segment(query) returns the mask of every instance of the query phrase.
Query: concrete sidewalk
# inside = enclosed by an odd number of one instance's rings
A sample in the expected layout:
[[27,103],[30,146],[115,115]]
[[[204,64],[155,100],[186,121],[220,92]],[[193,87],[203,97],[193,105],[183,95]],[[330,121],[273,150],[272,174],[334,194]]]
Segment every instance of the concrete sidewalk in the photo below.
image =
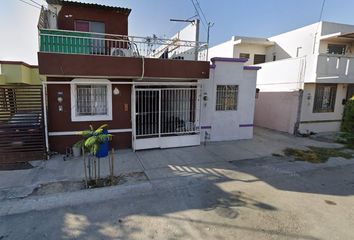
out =
[[[115,170],[115,175],[126,174],[136,172],[144,172],[150,181],[159,180],[166,178],[172,178],[181,176],[202,175],[218,176],[221,173],[213,169],[231,169],[230,161],[246,159],[251,159],[270,156],[274,153],[281,154],[283,149],[290,147],[303,148],[307,146],[334,147],[342,146],[338,144],[320,142],[306,138],[301,138],[265,129],[256,128],[254,138],[250,140],[210,143],[195,147],[190,147],[159,150],[149,150],[134,152],[130,150],[121,150],[116,152],[115,157],[116,161]],[[19,198],[25,197],[32,193],[35,188],[42,184],[63,181],[79,181],[84,179],[83,160],[80,158],[63,161],[62,156],[56,156],[47,161],[37,161],[33,162],[34,168],[25,170],[9,171],[0,171],[0,178],[1,185],[0,190],[0,200]],[[108,159],[102,159],[101,168],[104,175],[108,175]]]

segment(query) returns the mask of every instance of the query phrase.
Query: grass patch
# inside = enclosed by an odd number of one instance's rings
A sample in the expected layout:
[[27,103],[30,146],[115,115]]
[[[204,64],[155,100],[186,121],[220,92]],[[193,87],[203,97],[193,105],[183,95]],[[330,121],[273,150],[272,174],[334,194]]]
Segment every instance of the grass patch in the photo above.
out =
[[348,159],[353,158],[352,153],[347,152],[343,151],[344,149],[329,148],[325,148],[315,147],[309,146],[309,150],[305,150],[290,148],[286,148],[283,153],[287,156],[292,157],[296,160],[301,161],[305,161],[313,163],[322,163],[327,162],[330,157],[342,157]]
[[336,140],[336,142],[343,144],[345,144],[346,147],[350,149],[354,149],[354,134],[352,133],[342,132]]

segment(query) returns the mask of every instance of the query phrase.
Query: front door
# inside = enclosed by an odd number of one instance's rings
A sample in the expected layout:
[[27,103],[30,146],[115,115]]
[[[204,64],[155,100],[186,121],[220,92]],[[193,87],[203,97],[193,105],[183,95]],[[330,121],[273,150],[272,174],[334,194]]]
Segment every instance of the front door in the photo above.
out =
[[154,148],[164,148],[200,145],[199,116],[199,104],[200,104],[198,87],[164,87],[157,87],[151,88],[145,87],[136,87],[133,93],[133,101],[135,101],[133,114],[134,122],[133,144],[134,150]]

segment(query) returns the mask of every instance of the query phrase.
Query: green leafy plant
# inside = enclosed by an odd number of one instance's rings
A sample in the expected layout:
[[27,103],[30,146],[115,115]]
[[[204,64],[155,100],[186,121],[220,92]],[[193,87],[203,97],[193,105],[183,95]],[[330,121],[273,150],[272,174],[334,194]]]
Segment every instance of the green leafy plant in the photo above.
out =
[[105,124],[99,127],[100,128],[94,129],[91,124],[89,128],[91,129],[80,132],[80,134],[83,138],[82,143],[81,143],[85,150],[91,153],[91,154],[95,154],[99,151],[100,145],[104,143],[108,140],[109,141],[111,140],[112,136],[111,134],[104,133],[103,130],[109,126]]
[[340,141],[345,144],[350,148],[354,149],[354,96],[348,100],[344,108],[344,112],[343,119],[341,126],[341,129],[342,133],[340,137]]
[[343,119],[341,127],[341,129],[343,132],[350,133],[354,134],[354,97],[352,97],[352,98],[348,100],[344,108],[344,112]]

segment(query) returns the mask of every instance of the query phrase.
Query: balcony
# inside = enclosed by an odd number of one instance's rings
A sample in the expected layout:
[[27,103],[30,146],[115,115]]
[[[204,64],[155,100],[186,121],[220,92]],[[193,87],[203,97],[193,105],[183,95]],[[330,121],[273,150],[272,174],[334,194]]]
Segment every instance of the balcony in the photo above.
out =
[[40,52],[75,54],[80,54],[106,56],[133,57],[155,58],[164,59],[196,60],[206,61],[207,44],[203,42],[187,41],[176,39],[162,39],[155,37],[140,37],[119,35],[72,31],[48,29],[41,29],[39,33],[40,39]]
[[141,78],[142,76],[146,78],[185,79],[205,79],[209,77],[209,63],[206,59],[208,50],[206,44],[201,42],[185,41],[178,39],[162,39],[155,37],[140,37],[72,31],[48,29],[41,29],[39,33],[39,51],[38,55],[39,63],[39,70],[42,75],[51,76],[105,76],[115,78]]
[[329,54],[321,54],[318,56],[317,67],[317,82],[330,83],[330,82],[335,83],[354,83],[354,57],[352,56],[337,55]]

